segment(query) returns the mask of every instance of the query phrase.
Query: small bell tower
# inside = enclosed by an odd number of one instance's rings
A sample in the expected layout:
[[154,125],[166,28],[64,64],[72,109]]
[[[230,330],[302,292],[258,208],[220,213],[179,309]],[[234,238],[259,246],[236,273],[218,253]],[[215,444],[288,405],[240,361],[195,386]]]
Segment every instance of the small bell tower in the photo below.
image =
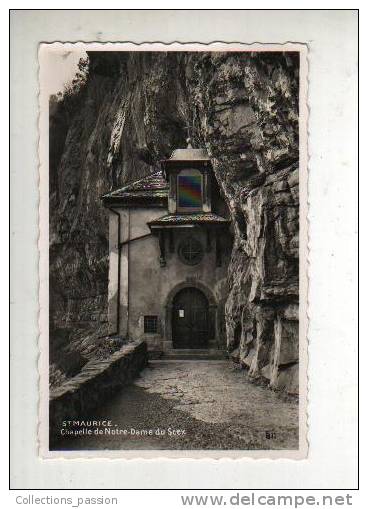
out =
[[224,230],[228,228],[229,220],[215,213],[212,201],[212,193],[215,183],[211,162],[206,150],[193,148],[189,137],[186,148],[173,150],[171,158],[161,161],[161,169],[169,185],[168,194],[168,214],[158,219],[149,222],[148,224],[153,234],[157,235],[159,240],[160,260],[161,267],[165,267],[167,253],[177,252],[180,261],[189,266],[199,265],[204,258],[205,252],[210,253],[215,244],[216,258],[216,266],[222,266],[222,250],[221,237]]
[[161,162],[161,165],[169,184],[168,209],[170,214],[179,214],[208,213],[212,211],[211,202],[211,188],[212,168],[209,156],[205,149],[196,149],[192,148],[191,139],[187,138],[187,148],[174,150],[170,158]]

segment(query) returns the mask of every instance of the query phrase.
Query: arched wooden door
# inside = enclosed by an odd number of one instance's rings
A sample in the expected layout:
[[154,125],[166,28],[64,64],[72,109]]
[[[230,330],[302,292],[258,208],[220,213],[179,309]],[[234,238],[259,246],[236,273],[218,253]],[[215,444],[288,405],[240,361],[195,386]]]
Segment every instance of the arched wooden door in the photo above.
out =
[[190,287],[191,288],[185,288],[178,292],[173,301],[173,315],[172,319],[173,333],[173,347],[177,349],[202,349],[208,347],[209,324],[209,310],[208,301],[205,295],[199,289]]

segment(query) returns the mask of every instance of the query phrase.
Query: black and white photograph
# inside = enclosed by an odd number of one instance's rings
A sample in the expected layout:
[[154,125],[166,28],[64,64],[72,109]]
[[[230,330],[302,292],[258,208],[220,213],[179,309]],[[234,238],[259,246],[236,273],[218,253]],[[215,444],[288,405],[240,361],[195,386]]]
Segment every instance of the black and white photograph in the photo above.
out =
[[40,50],[41,86],[48,105],[47,231],[48,293],[48,370],[48,451],[53,453],[150,451],[235,452],[263,457],[302,457],[306,454],[305,435],[305,318],[304,293],[300,291],[306,268],[301,248],[301,193],[303,160],[305,113],[305,51],[300,45],[244,47],[156,48],[117,49],[83,45],[43,44]]
[[199,8],[109,8],[68,6],[59,9],[10,9],[10,191],[9,484],[4,506],[37,505],[150,507],[217,506],[242,507],[364,506],[359,477],[367,457],[359,441],[359,401],[365,394],[359,387],[359,356],[363,360],[366,343],[359,341],[359,145],[359,9],[265,9]]

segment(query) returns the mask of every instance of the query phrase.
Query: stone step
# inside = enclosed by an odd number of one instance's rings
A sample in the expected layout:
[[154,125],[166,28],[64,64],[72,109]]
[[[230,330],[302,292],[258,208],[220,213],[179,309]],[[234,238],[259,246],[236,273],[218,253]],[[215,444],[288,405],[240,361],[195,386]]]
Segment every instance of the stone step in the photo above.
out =
[[162,359],[175,360],[218,360],[227,359],[228,355],[226,350],[210,349],[172,349],[174,350],[165,351]]

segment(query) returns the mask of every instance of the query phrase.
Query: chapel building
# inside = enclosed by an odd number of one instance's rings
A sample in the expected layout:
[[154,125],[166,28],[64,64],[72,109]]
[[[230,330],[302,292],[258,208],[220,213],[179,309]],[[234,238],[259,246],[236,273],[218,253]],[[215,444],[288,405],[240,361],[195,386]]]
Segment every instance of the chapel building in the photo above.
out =
[[227,282],[227,272],[232,245],[228,210],[219,190],[207,152],[202,149],[195,149],[189,148],[174,150],[170,158],[161,162],[160,170],[138,181],[102,196],[103,204],[109,211],[109,278],[108,303],[109,333],[131,338],[146,340],[149,352],[153,355],[169,354],[176,351],[191,351],[196,352],[225,350],[226,346],[224,319],[224,304],[228,293]]

